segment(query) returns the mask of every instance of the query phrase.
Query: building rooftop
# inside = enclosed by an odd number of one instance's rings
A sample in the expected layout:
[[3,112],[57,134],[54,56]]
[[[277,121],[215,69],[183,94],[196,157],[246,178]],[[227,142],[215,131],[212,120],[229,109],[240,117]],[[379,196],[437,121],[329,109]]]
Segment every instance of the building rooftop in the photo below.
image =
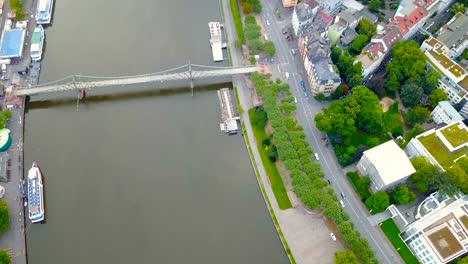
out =
[[317,81],[321,84],[326,84],[329,80],[333,80],[335,82],[340,82],[341,80],[339,74],[335,73],[332,67],[333,64],[329,56],[330,52],[330,43],[326,40],[321,37],[317,34],[312,34],[311,37],[319,37],[309,39],[308,49],[308,54],[309,59],[313,65],[314,71],[316,75],[315,77]]
[[416,218],[417,220],[408,225],[405,230],[401,235],[402,239],[408,244],[418,238],[421,238],[427,242],[426,248],[430,250],[434,253],[434,257],[438,258],[439,263],[446,263],[461,255],[467,251],[461,242],[468,238],[468,230],[465,225],[465,221],[467,221],[468,203],[468,196],[464,195],[449,196],[436,192],[427,197],[418,207]]
[[454,46],[457,46],[465,40],[468,39],[468,15],[466,14],[458,13],[447,25],[441,33],[439,34],[438,39],[448,47],[451,48]]
[[307,0],[305,1],[299,2],[295,8],[295,11],[300,22],[313,19],[314,14],[314,9],[317,8],[318,8],[318,3],[313,0]]
[[[460,121],[430,130],[422,134],[417,136],[416,138],[429,153],[439,164],[442,168],[446,169],[452,166],[455,161],[465,155],[468,155],[468,147],[466,146],[468,143],[465,139],[468,138],[468,129],[461,120]],[[452,139],[453,135],[452,130],[459,131],[459,138],[463,139],[465,143],[460,143],[460,139]],[[442,133],[442,131],[452,126],[457,126],[457,128],[452,128]],[[450,143],[452,141],[455,145],[455,146]]]
[[22,56],[23,47],[25,35],[25,29],[10,29],[12,30],[7,30],[3,32],[0,42],[0,59],[13,58],[17,58]]
[[385,185],[387,185],[399,180],[404,177],[406,177],[414,173],[415,169],[408,158],[403,150],[392,140],[387,142],[368,150],[363,153],[373,165],[376,169]]
[[349,28],[345,30],[342,35],[341,40],[342,43],[347,46],[348,45],[355,39],[358,35],[354,29]]

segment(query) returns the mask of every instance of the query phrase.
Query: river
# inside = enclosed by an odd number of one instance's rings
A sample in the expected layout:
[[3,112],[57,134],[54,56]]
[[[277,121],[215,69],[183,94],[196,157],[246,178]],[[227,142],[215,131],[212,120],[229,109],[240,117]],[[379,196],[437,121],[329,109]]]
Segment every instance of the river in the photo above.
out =
[[[189,92],[141,92],[128,95],[96,96],[85,100],[77,107],[74,99],[68,100],[33,102],[29,104],[25,122],[25,168],[35,159],[44,173],[46,198],[46,224],[27,226],[28,259],[30,264],[137,263],[257,263],[273,264],[289,262],[265,205],[254,174],[242,136],[228,136],[219,131],[220,112],[216,92],[212,89],[196,90],[193,98]],[[215,0],[182,1],[142,0],[135,1],[119,0],[83,1],[61,0],[55,2],[54,25],[46,29],[46,49],[42,66],[41,83],[78,73],[102,76],[128,75],[155,72],[185,64],[188,60],[205,65],[212,64],[208,40],[208,22],[220,18],[219,3]]]

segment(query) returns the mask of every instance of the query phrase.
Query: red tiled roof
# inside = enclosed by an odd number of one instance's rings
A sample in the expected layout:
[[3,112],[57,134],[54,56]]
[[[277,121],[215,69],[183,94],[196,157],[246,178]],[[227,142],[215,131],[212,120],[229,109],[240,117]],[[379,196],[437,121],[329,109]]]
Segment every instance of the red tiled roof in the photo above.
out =
[[384,53],[385,49],[381,42],[379,42],[371,44],[369,48],[368,49],[368,54],[375,58],[379,57],[379,52],[382,53]]

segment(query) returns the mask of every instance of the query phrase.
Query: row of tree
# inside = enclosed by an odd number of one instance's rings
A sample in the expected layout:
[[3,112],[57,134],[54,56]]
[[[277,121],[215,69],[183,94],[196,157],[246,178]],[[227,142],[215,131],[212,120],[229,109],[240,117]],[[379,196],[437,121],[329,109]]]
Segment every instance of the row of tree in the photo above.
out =
[[257,53],[265,52],[268,56],[272,57],[276,54],[276,49],[273,42],[268,40],[264,41],[264,42],[260,40],[261,35],[261,27],[258,25],[255,17],[251,15],[247,15],[244,20],[245,24],[244,31],[244,35],[248,38],[249,42],[249,47],[250,51],[254,54],[259,54]]
[[242,12],[245,14],[249,14],[253,12],[258,14],[261,13],[262,9],[262,6],[260,0],[239,0],[239,2],[242,8]]
[[[324,175],[319,165],[311,160],[311,156],[312,150],[305,138],[305,134],[302,127],[298,125],[293,115],[296,106],[289,91],[289,86],[283,83],[279,80],[273,82],[269,80],[269,75],[263,75],[255,73],[250,77],[256,88],[257,93],[262,96],[264,103],[263,107],[267,114],[269,124],[274,130],[272,137],[272,141],[276,145],[280,160],[284,162],[285,166],[290,172],[292,180],[293,191],[310,210],[320,209],[323,215],[334,221],[343,237],[353,251],[363,263],[377,263],[373,251],[369,248],[368,241],[361,237],[359,232],[355,231],[353,223],[349,221],[349,217],[342,209],[335,194],[333,189],[329,187],[327,182],[323,180]],[[278,100],[278,94],[287,94],[282,100]]]

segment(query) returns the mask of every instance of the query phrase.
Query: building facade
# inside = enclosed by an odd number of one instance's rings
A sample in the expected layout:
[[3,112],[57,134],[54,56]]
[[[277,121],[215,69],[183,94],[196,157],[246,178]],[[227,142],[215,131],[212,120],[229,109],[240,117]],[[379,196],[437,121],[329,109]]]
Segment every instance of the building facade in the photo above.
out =
[[431,117],[437,125],[438,124],[443,124],[441,123],[448,124],[455,122],[461,121],[464,119],[450,103],[449,101],[440,101],[442,102],[438,102],[438,104],[435,109],[431,112]]

